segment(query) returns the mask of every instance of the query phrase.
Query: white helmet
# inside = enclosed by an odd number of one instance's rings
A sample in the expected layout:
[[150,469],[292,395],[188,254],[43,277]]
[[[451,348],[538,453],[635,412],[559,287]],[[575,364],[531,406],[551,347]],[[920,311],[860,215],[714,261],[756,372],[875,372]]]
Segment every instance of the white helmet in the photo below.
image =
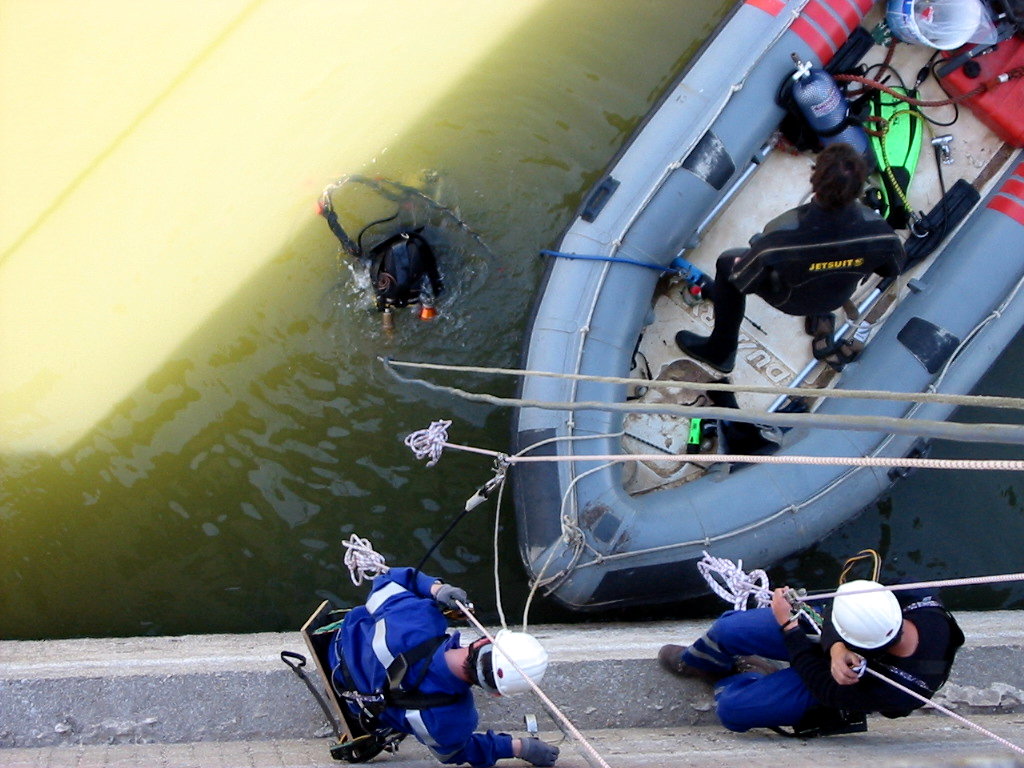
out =
[[[856,580],[840,585],[837,590],[831,613],[831,621],[838,634],[849,646],[866,650],[880,649],[894,643],[900,636],[903,618],[901,608],[894,594],[876,581]],[[878,590],[870,592],[862,591],[870,589]],[[860,594],[845,594],[858,591]]]
[[526,691],[530,688],[524,674],[537,683],[542,679],[548,665],[548,654],[537,640],[531,634],[502,629],[495,636],[495,643],[481,649],[476,662],[477,679],[481,687],[488,692],[504,695],[512,695]]

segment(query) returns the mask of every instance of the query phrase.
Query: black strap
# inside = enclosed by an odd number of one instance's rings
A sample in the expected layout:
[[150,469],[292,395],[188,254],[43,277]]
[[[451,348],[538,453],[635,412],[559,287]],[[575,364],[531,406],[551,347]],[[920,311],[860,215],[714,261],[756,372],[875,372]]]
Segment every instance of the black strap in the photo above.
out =
[[342,738],[342,731],[339,724],[324,698],[313,684],[302,668],[306,665],[306,658],[301,654],[285,650],[280,653],[281,659],[303,682],[314,697],[326,716],[337,738]]
[[[424,680],[429,669],[429,660],[440,646],[449,639],[449,635],[443,634],[427,639],[411,649],[397,656],[387,670],[388,688],[384,694],[388,705],[406,709],[423,709],[453,704],[460,699],[462,695],[440,693],[426,694],[420,693],[418,689]],[[405,688],[401,688],[406,674],[413,666],[424,661],[416,680]]]
[[344,653],[339,654],[339,670],[344,686],[351,686],[352,690],[341,691],[335,686],[338,695],[357,704],[365,711],[374,716],[379,715],[381,708],[373,705],[378,704],[405,709],[425,709],[453,704],[463,697],[459,694],[449,694],[441,693],[423,694],[418,691],[429,669],[429,663],[424,663],[414,683],[404,689],[400,687],[409,669],[421,661],[427,661],[442,644],[448,640],[449,635],[443,634],[429,638],[396,657],[387,669],[387,681],[385,690],[367,694],[355,690],[351,683],[352,679]]

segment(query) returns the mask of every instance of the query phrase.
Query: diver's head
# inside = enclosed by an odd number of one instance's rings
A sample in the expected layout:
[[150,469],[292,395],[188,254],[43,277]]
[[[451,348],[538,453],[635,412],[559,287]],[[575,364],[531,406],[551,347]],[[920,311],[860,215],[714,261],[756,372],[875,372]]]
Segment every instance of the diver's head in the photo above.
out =
[[846,206],[858,198],[869,171],[864,158],[848,143],[836,143],[828,146],[819,154],[814,165],[810,179],[815,199],[821,207],[827,210],[838,210]]

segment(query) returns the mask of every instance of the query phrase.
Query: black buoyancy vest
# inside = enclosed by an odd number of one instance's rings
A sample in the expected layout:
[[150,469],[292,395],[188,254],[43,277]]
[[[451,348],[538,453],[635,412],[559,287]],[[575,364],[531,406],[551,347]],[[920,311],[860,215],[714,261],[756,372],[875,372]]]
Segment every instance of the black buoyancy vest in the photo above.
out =
[[417,230],[398,232],[373,248],[369,253],[371,278],[380,303],[387,306],[402,307],[419,300],[423,280],[434,260],[433,254],[428,243]]

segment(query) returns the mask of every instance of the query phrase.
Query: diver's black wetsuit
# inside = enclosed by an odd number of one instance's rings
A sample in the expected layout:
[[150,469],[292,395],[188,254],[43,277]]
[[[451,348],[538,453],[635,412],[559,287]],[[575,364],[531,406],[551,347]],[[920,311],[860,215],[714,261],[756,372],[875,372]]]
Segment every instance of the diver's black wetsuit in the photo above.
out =
[[443,292],[443,285],[432,249],[419,230],[399,232],[371,249],[369,256],[369,270],[376,294],[376,303],[379,311],[389,307],[403,307],[420,301],[425,282],[429,281],[431,293],[435,298]]
[[851,297],[859,281],[872,273],[885,277],[898,275],[905,257],[901,240],[887,223],[872,210],[858,202],[830,212],[813,201],[789,211],[772,220],[761,233],[751,238],[751,248],[727,250],[717,261],[715,282],[711,297],[715,306],[715,326],[701,352],[712,360],[725,360],[736,352],[740,327],[744,315],[746,294],[757,294],[775,308],[792,315],[814,315],[833,311]]

